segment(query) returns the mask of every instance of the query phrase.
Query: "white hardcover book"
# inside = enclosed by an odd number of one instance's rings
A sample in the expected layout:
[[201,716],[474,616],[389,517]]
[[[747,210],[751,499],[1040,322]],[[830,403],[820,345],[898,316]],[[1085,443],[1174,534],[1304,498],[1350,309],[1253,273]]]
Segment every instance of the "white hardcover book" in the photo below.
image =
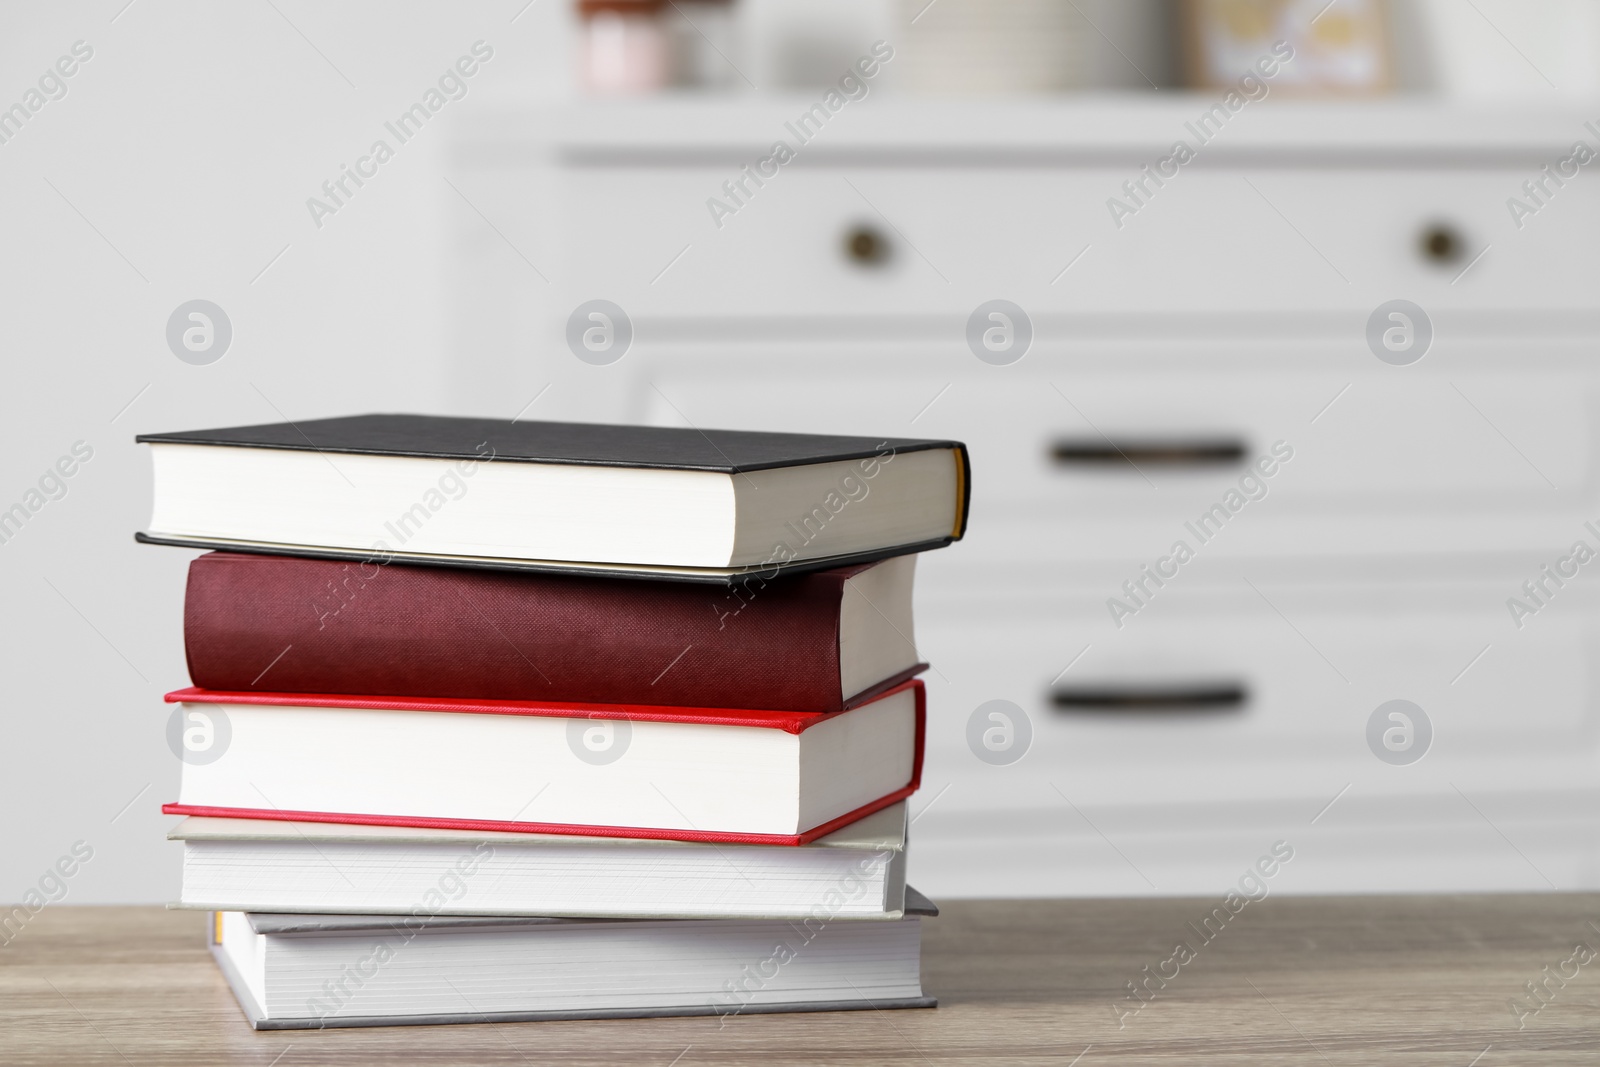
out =
[[627,921],[557,918],[493,919],[215,913],[211,950],[254,1029],[280,1029],[570,1019],[935,1007],[920,982],[920,918],[937,912],[930,902],[908,889],[908,915],[897,920],[843,923],[824,914],[801,921],[691,919]]
[[194,817],[183,820],[167,837],[183,844],[182,907],[218,911],[478,916],[517,915],[625,918],[744,918],[805,919],[821,907],[840,919],[897,919],[905,909],[906,804],[902,801],[805,846],[732,845],[664,840]]

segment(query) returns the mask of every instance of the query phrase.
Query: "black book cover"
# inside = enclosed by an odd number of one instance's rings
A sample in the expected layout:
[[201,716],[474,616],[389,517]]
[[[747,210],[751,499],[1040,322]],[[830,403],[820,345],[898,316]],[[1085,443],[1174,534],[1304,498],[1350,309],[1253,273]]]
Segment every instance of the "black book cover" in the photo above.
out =
[[896,453],[948,448],[959,451],[964,475],[969,474],[965,446],[957,441],[895,438],[880,438],[645,426],[524,421],[403,414],[370,414],[298,422],[138,435],[139,443],[166,443],[453,459],[481,459],[485,442],[499,461],[710,471],[729,474],[829,462],[865,459],[891,450]]

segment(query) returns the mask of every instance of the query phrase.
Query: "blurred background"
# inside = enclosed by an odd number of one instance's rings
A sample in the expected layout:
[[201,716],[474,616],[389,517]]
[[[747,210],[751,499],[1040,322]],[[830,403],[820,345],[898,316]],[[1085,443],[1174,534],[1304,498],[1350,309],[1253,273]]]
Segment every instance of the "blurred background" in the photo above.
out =
[[[162,902],[177,896],[178,850],[163,840],[178,778],[160,694],[187,684],[179,634],[186,551],[134,545],[149,515],[149,464],[135,433],[388,411],[958,438],[971,445],[975,484],[969,537],[919,563],[917,638],[931,670],[929,763],[913,811],[911,880],[932,896],[1212,894],[1279,839],[1296,849],[1275,887],[1291,892],[1600,888],[1600,731],[1593,674],[1600,486],[1595,469],[1600,185],[1585,171],[1600,151],[1600,5],[1580,0],[637,0],[516,0],[447,4],[112,1],[0,7],[0,338],[4,343],[0,510],[23,503],[27,521],[0,530],[5,688],[0,899],[15,900],[76,840],[95,851],[69,889],[72,902]],[[212,301],[230,329],[203,365],[176,357],[167,323],[190,300]],[[602,360],[568,346],[569,325],[600,299],[624,328]],[[968,741],[996,713],[1010,726],[1002,753]],[[74,455],[74,475],[36,491],[60,457]]]

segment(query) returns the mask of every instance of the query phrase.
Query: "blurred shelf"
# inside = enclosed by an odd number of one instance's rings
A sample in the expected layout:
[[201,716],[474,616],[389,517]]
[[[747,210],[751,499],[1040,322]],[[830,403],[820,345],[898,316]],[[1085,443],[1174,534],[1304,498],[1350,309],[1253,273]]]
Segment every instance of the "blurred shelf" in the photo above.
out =
[[[846,157],[902,166],[940,164],[1148,162],[1170,152],[1175,141],[1201,142],[1189,125],[1222,100],[1218,93],[1142,93],[973,100],[883,95],[849,103],[803,144],[787,125],[820,101],[822,92],[758,98],[676,94],[633,100],[583,100],[566,104],[485,111],[460,128],[457,158],[474,165],[511,165],[556,156],[571,162],[669,164],[679,156],[703,163],[711,153],[746,162],[766,154],[779,138],[797,149],[795,162],[805,165]],[[1348,166],[1404,163],[1408,157],[1437,166],[1503,159],[1542,165],[1564,156],[1577,138],[1600,143],[1600,133],[1585,127],[1600,110],[1568,101],[1546,107],[1480,105],[1400,96],[1356,100],[1288,99],[1273,96],[1235,112],[1198,152],[1194,165],[1327,163]]]

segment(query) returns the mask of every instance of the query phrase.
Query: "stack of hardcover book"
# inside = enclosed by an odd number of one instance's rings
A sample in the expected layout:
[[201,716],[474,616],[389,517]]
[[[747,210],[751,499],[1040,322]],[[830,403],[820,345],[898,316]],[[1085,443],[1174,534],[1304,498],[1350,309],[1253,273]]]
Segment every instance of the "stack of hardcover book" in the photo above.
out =
[[960,442],[374,415],[307,422],[140,436],[152,446],[156,498],[146,542],[215,549],[190,564],[183,625],[192,687],[170,694],[169,738],[184,762],[173,837],[183,843],[182,906],[213,911],[212,951],[256,1028],[932,1006],[920,987],[920,918],[934,909],[905,883],[906,799],[918,786],[927,725],[912,624],[913,555],[962,536],[971,481]]

